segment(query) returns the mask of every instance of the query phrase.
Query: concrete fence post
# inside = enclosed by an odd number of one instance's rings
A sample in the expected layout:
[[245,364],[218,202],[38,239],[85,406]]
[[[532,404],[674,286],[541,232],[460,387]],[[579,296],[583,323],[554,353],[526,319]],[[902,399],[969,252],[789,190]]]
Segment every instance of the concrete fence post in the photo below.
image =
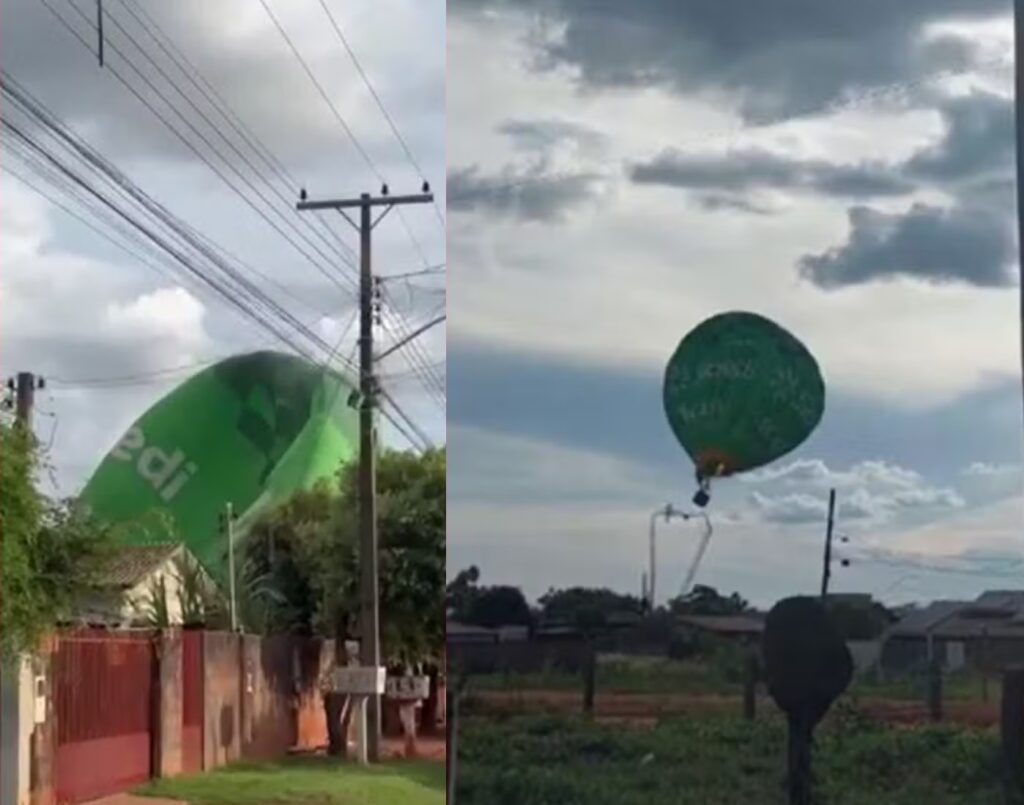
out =
[[1024,666],[1005,669],[1002,679],[1002,696],[1000,730],[1004,772],[1004,781],[1007,802],[1020,802],[1024,780]]
[[181,773],[183,769],[182,738],[183,716],[183,659],[182,634],[180,628],[162,630],[156,638],[156,662],[158,666],[154,694],[157,699],[156,713],[157,719],[154,729],[157,745],[155,769],[155,775],[159,777],[170,777]]
[[756,691],[758,675],[758,661],[755,653],[751,652],[746,659],[744,686],[743,707],[744,717],[748,720],[753,720],[756,716]]
[[929,663],[928,674],[928,687],[927,698],[930,721],[937,723],[941,721],[943,716],[942,707],[943,690],[942,667],[939,659],[934,659]]
[[583,673],[583,682],[584,686],[583,697],[583,711],[585,715],[592,716],[594,711],[594,706],[596,683],[597,659],[597,651],[596,646],[592,640],[585,650]]

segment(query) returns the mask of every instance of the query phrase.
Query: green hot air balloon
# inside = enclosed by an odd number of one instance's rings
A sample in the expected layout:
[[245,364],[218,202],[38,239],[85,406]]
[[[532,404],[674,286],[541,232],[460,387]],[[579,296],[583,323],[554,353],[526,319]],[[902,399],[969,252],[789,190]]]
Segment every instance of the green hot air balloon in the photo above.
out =
[[675,435],[694,462],[702,489],[695,502],[706,503],[706,480],[756,468],[777,459],[800,445],[820,422],[824,408],[824,384],[816,361],[800,341],[772,321],[750,312],[727,312],[707,319],[685,336],[669,361],[664,378],[663,399],[668,420]]
[[[351,406],[354,385],[344,376],[295,356],[265,351],[231,357],[196,374],[150,408],[128,431],[102,462],[80,495],[96,516],[111,522],[133,522],[155,510],[168,512],[186,545],[210,573],[222,579],[226,546],[218,524],[226,503],[230,501],[239,517],[239,535],[259,512],[322,479],[329,479],[358,454],[358,411]],[[149,538],[144,528],[128,538],[143,542]]]

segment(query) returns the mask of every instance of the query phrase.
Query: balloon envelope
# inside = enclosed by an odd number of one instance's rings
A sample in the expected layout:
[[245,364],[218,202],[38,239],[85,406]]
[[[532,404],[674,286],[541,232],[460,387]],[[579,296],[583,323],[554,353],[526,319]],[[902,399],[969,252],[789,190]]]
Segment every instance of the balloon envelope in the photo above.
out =
[[[221,578],[227,545],[218,520],[230,501],[239,520],[239,534],[258,513],[301,489],[333,476],[358,453],[358,411],[350,405],[354,386],[347,378],[295,356],[267,351],[231,357],[196,374],[150,408],[109,452],[87,484],[80,498],[97,516],[111,522],[131,522],[157,509],[169,513],[183,541],[209,572]],[[144,528],[126,538],[142,542],[150,538]]]
[[694,462],[701,477],[728,475],[762,466],[793,450],[807,438],[820,421],[824,408],[824,385],[816,360],[794,336],[764,317],[749,312],[729,312],[709,318],[685,336],[668,363],[664,377],[663,400],[668,420],[675,435]]

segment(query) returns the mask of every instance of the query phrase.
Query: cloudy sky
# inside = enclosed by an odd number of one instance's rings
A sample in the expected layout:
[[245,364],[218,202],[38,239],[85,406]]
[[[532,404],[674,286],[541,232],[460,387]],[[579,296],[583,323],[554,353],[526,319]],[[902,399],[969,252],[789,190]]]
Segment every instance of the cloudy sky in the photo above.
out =
[[[693,493],[692,468],[666,426],[660,399],[662,369],[681,337],[707,315],[741,308],[772,317],[804,341],[820,362],[827,385],[826,413],[820,428],[799,450],[760,472],[716,484],[711,510],[716,532],[697,579],[767,604],[784,595],[818,588],[828,488],[838,489],[840,553],[853,563],[834,572],[833,590],[874,592],[890,602],[975,595],[987,588],[1017,586],[1022,543],[1020,349],[1013,178],[1012,27],[1008,0],[778,0],[595,2],[588,0],[453,0],[448,9],[448,237],[455,270],[450,299],[450,573],[476,562],[486,582],[521,584],[532,597],[555,585],[603,585],[639,591],[649,512],[668,501],[684,505]],[[676,593],[697,543],[698,526],[661,528],[659,598]]]
[[[182,1],[112,0],[105,4],[106,68],[97,65],[91,1],[47,0],[81,41],[39,0],[1,0],[0,64],[9,75],[151,197],[251,270],[252,281],[344,356],[354,353],[354,298],[343,288],[355,272],[341,262],[357,246],[355,234],[339,216],[314,222],[292,210],[301,185],[314,197],[345,197],[380,189],[379,173],[395,192],[418,192],[425,173],[444,208],[444,5],[404,0],[326,4],[413,155],[410,160],[362,80],[318,0],[298,3],[279,0]],[[11,147],[7,138],[0,176],[0,367],[5,375],[32,370],[50,381],[38,398],[37,428],[56,470],[46,483],[72,494],[132,420],[203,362],[239,351],[284,346],[205,287],[128,255],[22,182],[53,192]],[[423,206],[389,218],[375,231],[375,270],[382,275],[404,274],[445,263],[445,243],[440,211]],[[444,412],[399,354],[384,362],[384,383],[400,405],[438,444],[445,440]],[[444,272],[388,283],[389,305],[410,327],[427,320],[444,302]],[[416,359],[444,380],[444,331],[438,327],[422,339]],[[6,100],[4,116],[37,140],[46,138]],[[303,60],[324,89],[328,103],[304,70]],[[387,433],[393,445],[406,446],[396,432]]]

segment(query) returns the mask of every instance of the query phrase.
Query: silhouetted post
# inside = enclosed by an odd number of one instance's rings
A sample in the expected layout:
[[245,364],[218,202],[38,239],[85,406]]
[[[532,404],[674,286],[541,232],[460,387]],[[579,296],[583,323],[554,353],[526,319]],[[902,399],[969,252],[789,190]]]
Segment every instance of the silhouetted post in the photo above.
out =
[[1004,782],[1006,789],[1007,801],[1016,802],[1020,800],[1011,798],[1021,796],[1024,779],[1024,667],[1014,667],[1004,671],[1002,679],[1001,732],[1001,739],[1004,769]]
[[597,653],[596,646],[592,638],[587,645],[586,654],[584,662],[584,686],[583,709],[584,714],[592,717],[594,710],[595,691],[596,685]]
[[755,653],[752,650],[747,657],[744,687],[744,694],[743,707],[744,717],[749,720],[753,720],[756,716],[756,690],[758,674],[758,661]]
[[940,722],[942,718],[942,671],[941,662],[936,658],[930,662],[928,672],[928,706],[930,719],[934,722]]

